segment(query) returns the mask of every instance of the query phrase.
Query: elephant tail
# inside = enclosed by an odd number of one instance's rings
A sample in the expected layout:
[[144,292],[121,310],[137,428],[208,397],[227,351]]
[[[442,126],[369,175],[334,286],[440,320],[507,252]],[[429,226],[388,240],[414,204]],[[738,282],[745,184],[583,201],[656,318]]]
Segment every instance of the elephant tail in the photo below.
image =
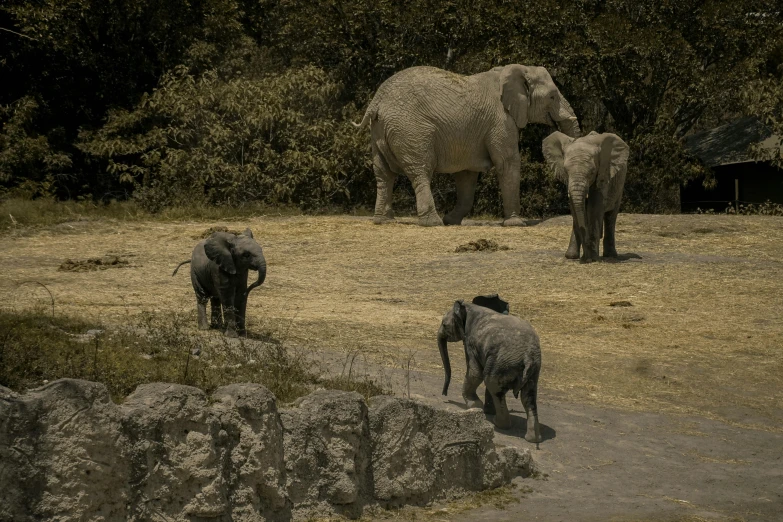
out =
[[526,357],[524,370],[521,377],[517,377],[513,385],[513,393],[515,398],[518,398],[520,391],[527,385],[529,378],[533,377],[538,371],[539,365],[532,359]]
[[176,275],[177,272],[180,267],[185,264],[191,263],[191,260],[187,260],[182,262],[173,270],[172,276]]
[[367,127],[377,116],[378,111],[378,107],[377,94],[370,103],[365,113],[363,118],[360,123],[350,122],[354,127],[358,129],[363,129]]
[[374,115],[370,113],[369,108],[368,110],[360,123],[351,122],[351,123],[355,128],[359,129],[363,129],[367,127],[371,121],[374,116]]

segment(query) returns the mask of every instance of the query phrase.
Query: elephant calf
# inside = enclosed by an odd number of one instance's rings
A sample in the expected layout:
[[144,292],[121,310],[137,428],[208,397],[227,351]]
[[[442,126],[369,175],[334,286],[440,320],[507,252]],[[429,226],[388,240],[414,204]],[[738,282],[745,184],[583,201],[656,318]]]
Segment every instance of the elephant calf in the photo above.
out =
[[573,230],[565,258],[578,259],[582,250],[581,262],[598,261],[598,241],[603,236],[603,257],[617,257],[615,242],[616,221],[620,206],[626,174],[630,147],[615,134],[592,132],[582,138],[574,139],[560,132],[555,132],[543,140],[542,147],[545,158],[554,176],[567,184],[569,200],[573,219]]
[[468,408],[483,407],[476,391],[483,380],[486,388],[483,410],[488,414],[495,414],[494,424],[501,429],[510,428],[510,418],[505,400],[506,391],[513,390],[515,398],[520,396],[527,415],[526,441],[536,443],[541,441],[536,402],[537,386],[541,364],[541,358],[539,338],[529,322],[507,314],[507,304],[495,296],[481,296],[472,303],[457,300],[450,311],[444,315],[438,334],[438,345],[445,371],[443,394],[447,396],[451,373],[447,342],[463,341],[467,366],[462,395]]
[[[191,260],[182,261],[172,273],[172,277],[183,264],[191,263],[191,281],[196,294],[199,329],[210,329],[206,314],[206,304],[208,300],[211,304],[211,327],[216,328],[225,328],[225,335],[232,338],[245,333],[245,319],[247,299],[250,291],[264,282],[266,275],[266,263],[261,246],[254,240],[252,232],[249,228],[239,235],[223,232],[215,232],[208,238],[198,243],[193,250]],[[258,270],[258,279],[248,287],[248,269]]]

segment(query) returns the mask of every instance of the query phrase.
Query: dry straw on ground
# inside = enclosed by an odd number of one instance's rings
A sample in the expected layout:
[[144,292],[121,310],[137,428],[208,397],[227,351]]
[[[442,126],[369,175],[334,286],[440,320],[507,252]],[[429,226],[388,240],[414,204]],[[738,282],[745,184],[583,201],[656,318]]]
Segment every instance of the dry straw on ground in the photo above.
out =
[[[377,227],[369,219],[343,216],[263,218],[234,223],[236,230],[251,227],[268,260],[268,280],[250,296],[248,310],[249,331],[261,320],[286,331],[291,340],[304,347],[356,352],[395,365],[404,353],[414,353],[418,370],[442,372],[435,337],[440,319],[455,299],[496,292],[510,303],[511,313],[530,320],[541,336],[543,357],[541,396],[556,392],[575,400],[641,410],[697,413],[738,423],[779,430],[783,421],[783,218],[762,216],[671,216],[621,215],[617,221],[618,249],[623,260],[584,265],[563,258],[570,232],[571,220],[565,216],[524,228],[481,227],[417,227],[409,220]],[[212,222],[103,222],[65,233],[47,229],[25,237],[4,237],[7,246],[0,250],[0,290],[6,302],[21,306],[45,296],[33,286],[18,287],[20,281],[40,281],[54,293],[58,312],[120,325],[139,312],[183,311],[192,314],[192,328],[196,328],[194,295],[187,274],[169,275],[175,265],[189,256],[196,240]],[[109,252],[132,253],[142,266],[94,272],[57,272],[63,258],[99,258]],[[455,254],[454,248],[474,237],[477,230],[487,239],[512,248],[489,255]],[[461,376],[460,357],[452,357],[455,376]],[[610,306],[622,300],[632,303],[632,307]]]

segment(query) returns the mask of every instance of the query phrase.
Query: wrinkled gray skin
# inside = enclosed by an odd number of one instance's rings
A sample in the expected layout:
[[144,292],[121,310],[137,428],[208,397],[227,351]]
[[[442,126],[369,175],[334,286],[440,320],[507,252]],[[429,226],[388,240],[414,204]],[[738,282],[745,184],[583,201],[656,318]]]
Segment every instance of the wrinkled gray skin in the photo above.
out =
[[[201,330],[225,327],[225,336],[232,337],[245,334],[245,323],[247,299],[250,291],[264,282],[266,275],[266,263],[261,246],[253,238],[252,231],[248,228],[240,235],[223,232],[215,232],[208,238],[198,243],[193,250],[191,260],[180,263],[174,271],[173,276],[182,264],[191,263],[191,281],[197,297],[198,323]],[[248,269],[259,271],[256,281],[248,287]],[[211,325],[207,322],[206,303],[211,302]]]
[[598,260],[598,240],[603,236],[603,257],[616,257],[615,233],[616,221],[620,206],[627,169],[629,149],[626,143],[616,135],[610,133],[600,134],[593,132],[577,140],[559,132],[555,132],[542,141],[543,154],[554,176],[567,184],[570,206],[573,219],[573,230],[565,258],[578,259],[582,250],[581,262],[590,262]]
[[[495,166],[502,194],[505,225],[525,225],[520,216],[520,158],[518,146],[519,131],[529,123],[557,124],[562,131],[573,137],[581,135],[576,117],[571,107],[562,96],[545,68],[513,64],[470,76],[459,75],[433,67],[412,67],[396,73],[381,85],[369,105],[359,128],[370,126],[373,166],[377,184],[377,194],[374,223],[382,223],[393,220],[392,191],[397,175],[404,174],[410,179],[415,190],[419,225],[459,224],[472,207],[479,173]],[[442,221],[436,210],[430,186],[434,172],[455,174],[458,204]]]
[[520,396],[527,415],[527,428],[525,440],[535,443],[542,441],[536,407],[537,385],[541,364],[541,358],[539,338],[529,323],[517,317],[500,313],[485,307],[457,300],[450,311],[445,314],[438,333],[438,345],[445,371],[443,395],[447,395],[451,373],[447,342],[463,341],[467,367],[462,394],[468,408],[481,408],[483,404],[475,392],[483,380],[486,387],[484,413],[495,414],[494,424],[500,429],[510,428],[510,418],[505,400],[506,391],[512,390],[515,397]]

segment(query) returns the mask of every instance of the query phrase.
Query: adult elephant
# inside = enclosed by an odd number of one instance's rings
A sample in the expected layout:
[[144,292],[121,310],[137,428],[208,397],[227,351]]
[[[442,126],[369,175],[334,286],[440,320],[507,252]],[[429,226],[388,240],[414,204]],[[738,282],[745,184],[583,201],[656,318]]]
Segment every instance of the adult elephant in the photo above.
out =
[[[410,179],[415,190],[419,225],[459,224],[472,207],[478,174],[496,168],[503,200],[504,226],[521,225],[519,192],[520,178],[519,131],[529,123],[556,123],[562,132],[574,137],[580,136],[579,124],[571,107],[562,96],[545,68],[512,64],[470,76],[460,75],[436,68],[423,66],[408,68],[393,75],[381,85],[370,103],[360,124],[353,124],[361,129],[370,125],[373,166],[377,184],[377,194],[374,223],[393,221],[392,190],[397,175],[404,174]],[[456,174],[457,205],[442,221],[436,210],[430,186],[432,177],[435,172]]]

